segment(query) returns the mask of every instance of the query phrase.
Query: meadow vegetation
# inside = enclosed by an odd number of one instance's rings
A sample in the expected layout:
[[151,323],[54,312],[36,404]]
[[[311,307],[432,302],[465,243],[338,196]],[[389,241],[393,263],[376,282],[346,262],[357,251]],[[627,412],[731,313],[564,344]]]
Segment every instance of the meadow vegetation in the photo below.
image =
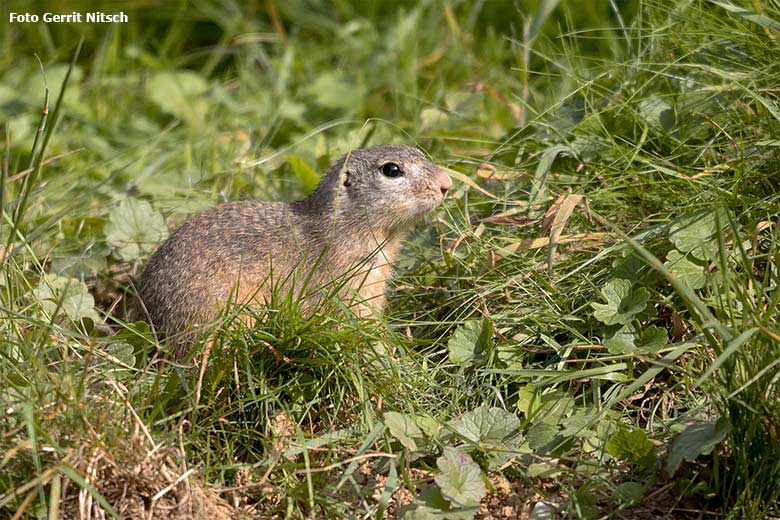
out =
[[[780,518],[780,4],[775,0],[599,1],[595,0],[363,2],[200,1],[128,6],[128,24],[8,24],[8,12],[32,9],[18,1],[0,6],[0,130],[0,516],[18,518],[96,517],[159,518],[564,518]],[[198,370],[206,352],[201,342],[181,362],[172,362],[146,322],[125,322],[123,297],[156,245],[189,215],[218,203],[247,198],[294,200],[313,190],[326,167],[351,148],[378,143],[414,143],[457,174],[446,204],[408,236],[382,322],[356,319],[331,300],[317,314],[304,313],[291,295],[279,294],[267,309],[228,309],[213,327],[208,370]],[[62,11],[54,2],[41,2],[41,11]],[[238,314],[253,313],[252,327]],[[98,10],[92,2],[72,9]]]

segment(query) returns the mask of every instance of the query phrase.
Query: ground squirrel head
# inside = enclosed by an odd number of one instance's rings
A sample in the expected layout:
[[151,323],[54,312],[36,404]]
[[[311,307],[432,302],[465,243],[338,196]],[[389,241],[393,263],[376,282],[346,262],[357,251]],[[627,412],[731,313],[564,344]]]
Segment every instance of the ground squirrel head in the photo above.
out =
[[373,228],[389,235],[404,230],[442,202],[452,183],[445,170],[433,163],[417,148],[399,145],[387,145],[353,150],[331,167],[314,196],[331,198],[339,215],[345,218],[363,220]]

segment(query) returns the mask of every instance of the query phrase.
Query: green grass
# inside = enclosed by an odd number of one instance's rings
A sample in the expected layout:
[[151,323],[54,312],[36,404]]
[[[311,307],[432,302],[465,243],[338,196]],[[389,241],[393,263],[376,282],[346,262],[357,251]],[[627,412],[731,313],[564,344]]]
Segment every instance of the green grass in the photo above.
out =
[[[579,518],[688,517],[765,518],[780,515],[780,275],[780,97],[780,5],[776,2],[593,2],[337,2],[326,8],[303,2],[186,2],[128,8],[130,23],[118,25],[9,25],[8,12],[32,9],[12,2],[0,14],[0,123],[4,131],[0,191],[0,514],[34,518],[78,512],[79,496],[134,516],[111,483],[130,481],[143,509],[153,503],[216,516],[209,507],[240,507],[245,515],[277,518],[488,517],[474,505],[487,491],[501,504],[544,502],[564,516]],[[313,176],[352,147],[392,142],[415,144],[461,175],[442,209],[407,237],[385,315],[379,323],[351,318],[334,301],[313,316],[283,295],[268,309],[231,309],[215,324],[207,371],[198,373],[206,345],[198,343],[182,363],[171,363],[145,323],[123,323],[122,296],[168,229],[217,202],[254,197],[288,201],[313,189]],[[188,481],[205,494],[188,495],[177,478],[190,470]],[[514,499],[500,491],[502,478],[513,484]],[[50,111],[41,124],[46,84]],[[236,318],[254,312],[253,328]]]

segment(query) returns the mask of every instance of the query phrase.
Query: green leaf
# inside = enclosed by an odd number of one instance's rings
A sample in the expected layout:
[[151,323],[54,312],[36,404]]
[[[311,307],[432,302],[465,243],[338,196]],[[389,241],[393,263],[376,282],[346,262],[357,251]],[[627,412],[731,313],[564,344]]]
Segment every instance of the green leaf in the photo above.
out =
[[670,447],[665,466],[667,474],[672,478],[683,460],[693,461],[700,455],[709,453],[719,444],[725,440],[732,428],[727,418],[722,417],[716,421],[698,422],[690,425],[673,440]]
[[287,156],[287,160],[290,165],[293,172],[300,181],[304,192],[309,193],[315,190],[320,181],[319,175],[316,172],[303,158],[293,155]]
[[412,451],[416,451],[422,447],[425,443],[425,439],[422,431],[417,425],[412,417],[395,412],[384,412],[384,422],[391,434],[406,448]]
[[561,467],[552,463],[543,462],[539,463],[535,463],[529,464],[524,474],[529,478],[555,478],[562,474]]
[[554,507],[542,501],[538,501],[534,506],[532,510],[529,515],[529,520],[555,520],[558,516]]
[[205,126],[208,103],[202,96],[209,90],[208,82],[200,75],[191,71],[165,71],[156,73],[148,82],[146,88],[148,97],[162,110],[184,121],[189,125],[198,129]]
[[639,504],[644,497],[645,491],[645,487],[643,484],[636,482],[624,482],[616,487],[613,493],[613,499],[620,505],[624,507],[629,507]]
[[573,499],[570,512],[575,514],[578,519],[588,520],[596,517],[599,513],[598,502],[598,498],[592,489],[593,486],[589,483],[586,483],[579,487],[573,497]]
[[435,486],[431,486],[422,490],[411,505],[399,508],[397,517],[408,520],[472,520],[479,509],[478,506],[473,506],[465,507],[457,505],[453,506],[442,494],[441,489]]
[[641,100],[638,105],[638,110],[640,115],[652,129],[668,132],[673,129],[675,122],[675,116],[673,108],[668,102],[658,97]]
[[131,344],[121,341],[115,341],[103,348],[106,359],[101,364],[106,365],[101,367],[101,374],[110,379],[117,380],[122,380],[130,377],[135,373],[132,369],[135,364],[134,348]]
[[482,447],[488,447],[501,446],[518,432],[522,422],[515,415],[497,407],[480,406],[448,424],[465,440]]
[[600,291],[607,302],[606,304],[594,303],[590,304],[595,309],[594,317],[608,325],[621,324],[628,324],[634,316],[644,310],[650,297],[649,293],[646,289],[634,287],[631,281],[622,279],[615,279],[608,282]]
[[652,467],[655,462],[655,447],[649,439],[644,431],[640,429],[635,429],[631,430],[621,430],[613,434],[607,442],[605,448],[608,453],[621,460],[647,467]]
[[412,506],[407,506],[399,509],[400,517],[401,520],[441,520],[446,518],[442,511],[428,506],[416,504]]
[[528,419],[534,416],[538,410],[542,407],[542,399],[540,394],[533,385],[529,383],[523,386],[518,392],[518,398],[517,407],[525,416]]
[[469,455],[451,447],[445,447],[442,456],[437,459],[437,466],[441,472],[434,478],[445,498],[458,505],[465,506],[477,506],[487,493],[480,468]]
[[483,361],[489,344],[492,337],[492,325],[489,319],[484,319],[471,320],[464,323],[454,332],[448,343],[449,359],[452,363],[466,366]]
[[667,331],[663,328],[655,326],[648,326],[642,330],[637,347],[644,353],[652,353],[664,347],[668,344],[668,338]]
[[649,354],[654,352],[667,345],[668,341],[666,330],[655,326],[649,326],[642,330],[638,337],[636,333],[631,330],[630,326],[624,326],[603,343],[611,354],[619,355],[637,353]]
[[89,318],[96,322],[100,320],[94,308],[94,300],[85,283],[77,279],[61,276],[54,274],[49,274],[44,277],[33,292],[43,308],[48,314],[52,314],[59,306],[59,312],[65,314],[72,320],[76,321],[82,318]]
[[[690,253],[701,261],[713,260],[717,254],[717,231],[715,211],[709,210],[703,210],[682,217],[674,221],[669,227],[669,239],[681,253]],[[725,210],[718,208],[718,215],[721,228],[727,225],[728,220]]]
[[464,448],[468,450],[473,449],[475,444],[477,449],[488,453],[488,470],[496,470],[517,455],[521,437],[519,430],[521,423],[516,416],[497,407],[490,408],[483,406],[465,414],[459,419],[447,423],[457,434],[470,443]]
[[62,275],[82,279],[93,277],[106,270],[107,266],[106,259],[108,252],[106,245],[101,242],[94,245],[80,254],[58,253],[51,254],[51,270]]
[[448,113],[438,108],[431,107],[423,109],[420,113],[420,122],[419,131],[422,132],[437,128],[446,128],[448,122],[450,117]]
[[617,355],[631,354],[637,351],[635,343],[635,334],[631,331],[630,327],[623,327],[612,336],[604,341],[604,345],[610,354]]
[[305,94],[314,99],[317,105],[326,109],[339,110],[349,110],[355,108],[355,101],[358,97],[358,90],[353,81],[347,81],[341,73],[333,72],[325,72],[317,75],[316,79],[305,89]]
[[158,244],[168,236],[168,230],[161,214],[153,209],[147,201],[128,198],[123,200],[120,204],[111,211],[108,222],[105,227],[105,233],[107,242],[123,260],[133,261],[154,250]]
[[706,283],[706,276],[704,267],[691,261],[685,256],[676,250],[671,250],[667,256],[664,266],[677,277],[693,289],[701,289]]
[[526,433],[526,437],[529,446],[534,452],[543,454],[548,452],[555,446],[551,446],[560,430],[556,425],[543,422],[538,422],[530,427]]

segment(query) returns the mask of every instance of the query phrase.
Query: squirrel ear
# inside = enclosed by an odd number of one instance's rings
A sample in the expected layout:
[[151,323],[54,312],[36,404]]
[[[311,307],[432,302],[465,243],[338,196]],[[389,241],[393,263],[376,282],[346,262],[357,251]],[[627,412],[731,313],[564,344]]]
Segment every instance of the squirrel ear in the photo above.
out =
[[345,179],[343,183],[343,184],[345,187],[349,187],[351,184],[351,172],[347,171],[345,173]]

